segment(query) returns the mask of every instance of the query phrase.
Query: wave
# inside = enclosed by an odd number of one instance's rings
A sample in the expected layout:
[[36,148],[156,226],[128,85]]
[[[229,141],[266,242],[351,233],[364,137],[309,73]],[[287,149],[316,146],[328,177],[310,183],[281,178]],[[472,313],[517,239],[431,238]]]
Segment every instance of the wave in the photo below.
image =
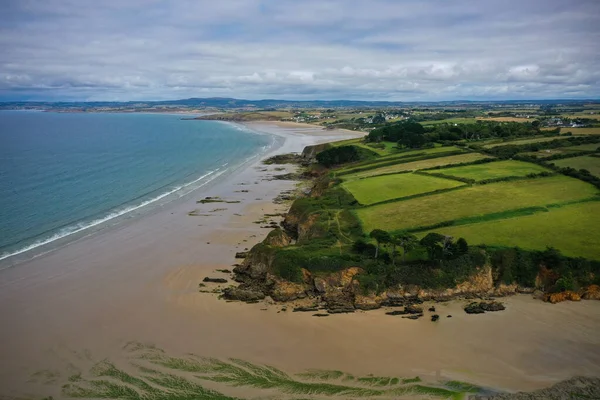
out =
[[[213,174],[210,178],[197,187],[193,187],[190,191],[195,190],[207,184],[226,172],[227,163],[218,168],[211,171],[190,182],[178,186],[153,198],[143,201],[138,204],[126,207],[122,209],[114,211],[103,217],[87,222],[81,222],[63,228],[51,236],[37,241],[31,244],[12,252],[0,254],[0,261],[26,252],[51,243],[64,238],[94,227],[124,215],[156,202],[166,197],[191,186],[199,182]],[[188,193],[181,193],[180,197]]]

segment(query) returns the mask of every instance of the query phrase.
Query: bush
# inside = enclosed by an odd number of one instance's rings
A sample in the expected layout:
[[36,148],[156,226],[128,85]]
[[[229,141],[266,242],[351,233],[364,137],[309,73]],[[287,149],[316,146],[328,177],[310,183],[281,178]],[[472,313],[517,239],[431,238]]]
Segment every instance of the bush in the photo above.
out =
[[318,162],[326,167],[330,167],[336,165],[363,160],[376,157],[377,153],[359,146],[348,145],[344,146],[332,147],[317,154],[316,158]]

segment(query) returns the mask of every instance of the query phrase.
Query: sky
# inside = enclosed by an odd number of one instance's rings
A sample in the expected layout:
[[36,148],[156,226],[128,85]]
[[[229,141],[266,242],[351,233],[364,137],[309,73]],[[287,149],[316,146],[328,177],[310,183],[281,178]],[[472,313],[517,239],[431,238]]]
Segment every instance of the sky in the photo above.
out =
[[175,0],[0,0],[0,101],[34,100],[49,101],[121,101],[178,99],[194,97],[230,97],[250,99],[345,99],[406,101],[600,98],[600,0]]

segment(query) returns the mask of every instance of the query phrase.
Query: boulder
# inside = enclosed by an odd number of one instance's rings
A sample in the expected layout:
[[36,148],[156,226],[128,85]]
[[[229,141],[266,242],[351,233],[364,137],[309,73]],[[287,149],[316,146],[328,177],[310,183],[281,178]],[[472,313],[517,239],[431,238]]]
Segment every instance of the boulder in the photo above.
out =
[[388,289],[384,294],[382,300],[382,305],[390,307],[397,307],[405,305],[406,301],[403,289]]
[[549,302],[553,304],[569,300],[570,301],[580,301],[581,299],[580,295],[575,292],[571,291],[566,291],[562,292],[545,294],[544,301]]
[[314,306],[302,306],[298,307],[293,308],[293,312],[313,312],[318,311],[318,307]]
[[423,312],[423,308],[419,306],[413,305],[408,305],[407,307],[406,305],[404,310],[406,314],[422,314]]
[[354,299],[354,305],[356,309],[365,310],[371,310],[380,308],[382,304],[382,297],[372,294],[367,295],[357,294]]
[[582,299],[589,300],[600,300],[600,286],[598,285],[591,285],[585,289],[581,297]]
[[438,316],[440,315],[435,314],[431,316],[431,321],[434,322],[438,321],[440,317]]
[[422,314],[413,314],[415,315],[403,316],[402,318],[410,319],[412,320],[416,320],[422,317],[424,315]]
[[205,277],[203,280],[203,282],[218,283],[227,283],[227,279],[221,278],[215,278]]
[[322,297],[326,304],[326,308],[329,313],[350,313],[355,311],[352,297],[349,293],[340,291],[332,291],[334,290],[328,292],[324,295]]
[[269,274],[266,280],[271,284],[270,287],[269,293],[273,300],[282,302],[295,300],[300,299],[307,297],[307,293],[306,292],[307,288],[305,284],[300,284],[287,281],[274,276]]
[[490,302],[473,302],[467,305],[464,309],[467,314],[481,314],[487,311],[492,312],[505,310],[505,306],[499,302],[492,301]]
[[245,252],[236,252],[235,254],[235,258],[238,259],[243,259],[247,257],[248,253],[247,251]]
[[427,310],[430,312],[435,312],[436,310],[434,306],[431,307]]
[[402,315],[406,315],[406,312],[403,310],[395,310],[393,311],[387,312],[384,314],[393,316]]
[[265,294],[262,292],[257,290],[249,289],[238,287],[225,288],[223,292],[223,297],[229,300],[235,300],[247,302],[254,302],[265,298]]

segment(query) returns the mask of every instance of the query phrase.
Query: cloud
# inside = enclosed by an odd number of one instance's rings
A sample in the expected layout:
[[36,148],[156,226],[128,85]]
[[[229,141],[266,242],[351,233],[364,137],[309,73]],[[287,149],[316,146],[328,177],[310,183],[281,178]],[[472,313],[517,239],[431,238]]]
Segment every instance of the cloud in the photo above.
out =
[[600,2],[593,0],[560,1],[556,0],[455,1],[337,0],[274,1],[260,0],[197,1],[137,0],[8,0],[0,3],[0,100],[113,100],[172,99],[185,97],[228,96],[247,98],[413,100],[575,98],[598,98],[600,94],[600,27],[597,23]]

